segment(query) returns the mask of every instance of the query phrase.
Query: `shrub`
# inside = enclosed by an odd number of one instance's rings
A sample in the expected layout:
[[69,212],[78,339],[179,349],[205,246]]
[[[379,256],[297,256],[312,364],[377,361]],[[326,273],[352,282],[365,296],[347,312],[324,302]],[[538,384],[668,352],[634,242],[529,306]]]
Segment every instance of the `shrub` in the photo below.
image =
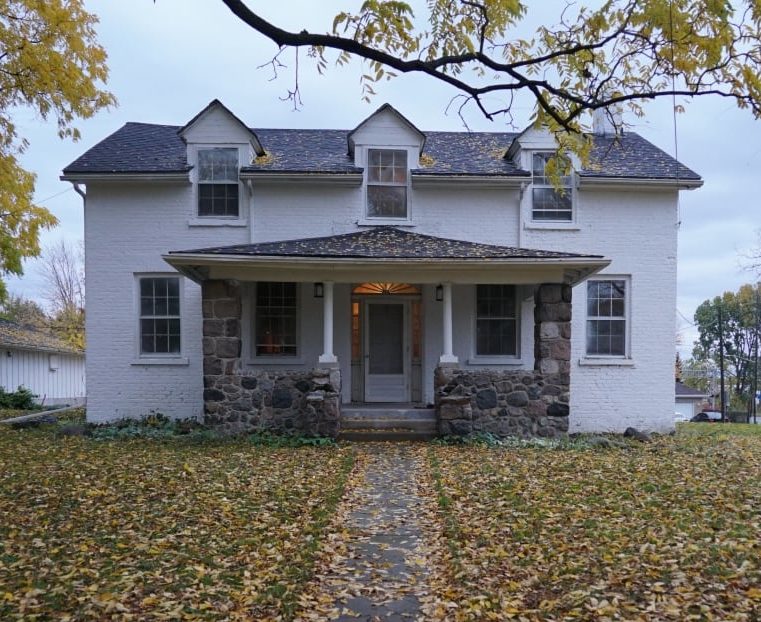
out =
[[35,399],[38,396],[22,386],[19,386],[16,392],[6,392],[4,388],[0,387],[0,408],[19,410],[31,410],[36,408]]

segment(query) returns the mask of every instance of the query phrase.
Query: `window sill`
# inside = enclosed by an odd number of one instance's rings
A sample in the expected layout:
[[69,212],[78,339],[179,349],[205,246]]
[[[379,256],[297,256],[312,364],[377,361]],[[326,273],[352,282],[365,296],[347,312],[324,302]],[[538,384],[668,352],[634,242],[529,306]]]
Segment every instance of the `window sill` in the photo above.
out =
[[512,357],[496,356],[476,356],[468,359],[467,362],[468,365],[494,365],[518,367],[525,366],[526,361]]
[[251,366],[256,366],[258,367],[270,365],[304,365],[306,360],[302,357],[296,356],[298,357],[266,357],[252,358],[245,361],[246,365]]
[[635,362],[630,358],[602,358],[586,357],[578,360],[578,364],[581,366],[607,366],[630,367],[635,367]]
[[132,360],[130,364],[133,366],[155,366],[159,365],[170,366],[185,366],[189,365],[189,359],[185,357],[154,357],[150,358],[146,357],[147,358],[139,358]]
[[356,224],[362,226],[370,226],[391,225],[405,227],[416,227],[415,223],[411,220],[407,219],[383,218],[362,218],[357,221]]
[[189,227],[248,227],[248,222],[238,218],[225,219],[221,218],[193,217],[189,219],[187,223]]
[[580,231],[581,227],[576,222],[532,222],[525,222],[523,226],[524,230],[551,230],[574,231]]

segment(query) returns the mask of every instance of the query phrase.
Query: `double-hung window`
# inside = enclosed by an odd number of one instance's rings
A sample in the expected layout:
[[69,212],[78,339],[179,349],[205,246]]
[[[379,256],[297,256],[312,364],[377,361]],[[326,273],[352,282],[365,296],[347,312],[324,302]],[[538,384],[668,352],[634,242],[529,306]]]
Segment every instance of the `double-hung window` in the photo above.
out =
[[611,356],[624,357],[627,353],[626,335],[627,331],[627,281],[622,278],[612,280],[588,280],[587,285],[586,354],[592,356]]
[[238,148],[213,148],[199,150],[197,154],[198,162],[198,216],[203,217],[239,217],[239,171]]
[[274,282],[260,282],[256,283],[255,304],[254,352],[256,357],[267,357],[296,356],[298,352],[298,300],[296,283]]
[[407,154],[406,150],[370,149],[368,153],[367,184],[367,217],[407,219],[408,215],[407,196],[408,171],[407,164]]
[[[569,222],[573,221],[573,202],[572,179],[570,175],[561,175],[559,187],[553,185],[548,168],[548,163],[553,157],[554,153],[544,152],[532,153],[532,221]],[[558,160],[559,156],[555,156],[557,165],[562,169],[566,163]]]
[[517,356],[517,315],[516,292],[515,286],[511,285],[479,284],[476,288],[476,356]]
[[139,320],[140,342],[140,355],[179,355],[181,350],[180,287],[180,277],[168,277],[143,277],[139,278],[140,302],[140,316]]

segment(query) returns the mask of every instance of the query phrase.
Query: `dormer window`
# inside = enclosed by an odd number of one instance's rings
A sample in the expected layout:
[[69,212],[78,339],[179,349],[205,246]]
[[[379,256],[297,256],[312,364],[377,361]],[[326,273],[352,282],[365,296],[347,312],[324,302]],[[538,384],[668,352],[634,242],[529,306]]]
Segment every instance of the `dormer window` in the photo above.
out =
[[573,191],[570,175],[561,176],[559,188],[553,185],[547,170],[549,160],[556,154],[548,152],[532,153],[532,221],[569,222],[573,220]]
[[369,149],[368,154],[367,179],[367,216],[373,218],[387,218],[404,219],[408,218],[407,197],[408,173],[407,162],[407,151],[403,150],[375,149]]
[[212,148],[210,149],[200,149],[197,154],[198,160],[198,216],[203,217],[239,217],[239,157],[237,148]]

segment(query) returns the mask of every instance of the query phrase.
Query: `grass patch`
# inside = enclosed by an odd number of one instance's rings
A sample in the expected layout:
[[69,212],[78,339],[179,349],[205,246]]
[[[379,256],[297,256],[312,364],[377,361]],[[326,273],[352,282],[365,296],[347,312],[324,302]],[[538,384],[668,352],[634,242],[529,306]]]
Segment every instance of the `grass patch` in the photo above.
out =
[[187,443],[177,438],[160,442],[138,437],[109,443],[81,437],[57,437],[53,428],[33,430],[3,430],[0,439],[0,589],[0,619],[196,619],[207,620],[292,618],[297,596],[310,575],[315,554],[341,493],[354,459],[351,448],[270,447],[245,439],[209,439],[202,443]]
[[692,612],[699,619],[746,620],[761,618],[761,435],[754,426],[693,424],[680,427],[677,436],[660,437],[650,444],[629,443],[624,450],[603,451],[578,445],[542,447],[429,446],[429,459],[443,516],[445,536],[455,551],[459,612],[464,620],[517,618],[529,620],[606,619],[683,620]]

